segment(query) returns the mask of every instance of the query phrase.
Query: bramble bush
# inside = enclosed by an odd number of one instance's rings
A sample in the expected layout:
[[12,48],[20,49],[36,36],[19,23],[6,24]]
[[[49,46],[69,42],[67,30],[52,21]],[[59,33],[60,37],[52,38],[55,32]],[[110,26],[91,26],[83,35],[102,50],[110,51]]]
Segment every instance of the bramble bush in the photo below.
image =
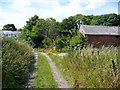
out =
[[33,63],[32,65],[33,62],[34,64],[34,55],[32,51],[32,48],[23,42],[18,41],[12,38],[3,38],[2,53],[2,77],[3,75],[2,82],[3,88],[21,88],[23,85],[24,84],[26,83],[29,77],[29,72],[31,71]]

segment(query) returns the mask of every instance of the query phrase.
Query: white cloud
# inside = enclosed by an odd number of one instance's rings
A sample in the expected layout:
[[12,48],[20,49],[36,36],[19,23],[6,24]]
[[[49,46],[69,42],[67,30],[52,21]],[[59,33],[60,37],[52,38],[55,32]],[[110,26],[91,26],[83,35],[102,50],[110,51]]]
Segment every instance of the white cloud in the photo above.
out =
[[[52,17],[60,21],[64,18],[66,18],[72,15],[75,15],[79,13],[84,14],[84,11],[87,10],[93,10],[97,8],[101,7],[107,3],[108,2],[113,2],[113,0],[65,0],[67,1],[63,0],[0,0],[0,3],[5,2],[3,3],[8,2],[10,2],[9,6],[12,8],[12,12],[7,10],[7,9],[0,8],[0,13],[3,13],[1,14],[0,15],[1,20],[0,24],[0,28],[1,28],[6,24],[11,23],[15,24],[16,27],[19,28],[23,27],[25,24],[25,23],[28,19],[29,18],[36,14],[41,18],[45,18]],[[59,3],[65,3],[63,2],[69,2],[64,4],[66,5],[62,5]],[[117,1],[119,0],[114,0]]]
[[106,0],[88,0],[87,4],[88,2],[88,5],[83,9],[86,10],[93,10],[106,4],[106,2],[105,4]]
[[120,0],[106,0],[106,2],[119,2]]

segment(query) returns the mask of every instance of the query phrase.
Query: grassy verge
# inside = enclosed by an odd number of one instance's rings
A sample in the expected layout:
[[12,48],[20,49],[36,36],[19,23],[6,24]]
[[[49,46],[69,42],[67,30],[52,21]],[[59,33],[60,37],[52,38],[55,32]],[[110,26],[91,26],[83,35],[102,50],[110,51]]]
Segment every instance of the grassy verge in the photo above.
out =
[[58,88],[57,84],[54,80],[50,67],[46,58],[46,57],[41,54],[38,54],[38,62],[36,75],[35,82],[35,88]]
[[[67,56],[62,59],[61,60],[58,56],[50,55],[50,56],[56,64],[60,70],[64,75],[67,81],[68,79],[70,84],[70,85],[75,88],[116,88],[120,87],[120,83],[119,78],[117,74],[115,76],[115,73],[118,73],[118,63],[117,61],[118,51],[116,47],[104,47],[100,48],[86,47],[88,48],[84,48],[81,50],[70,52],[68,56]],[[114,60],[115,64],[115,71],[113,68],[112,60]]]

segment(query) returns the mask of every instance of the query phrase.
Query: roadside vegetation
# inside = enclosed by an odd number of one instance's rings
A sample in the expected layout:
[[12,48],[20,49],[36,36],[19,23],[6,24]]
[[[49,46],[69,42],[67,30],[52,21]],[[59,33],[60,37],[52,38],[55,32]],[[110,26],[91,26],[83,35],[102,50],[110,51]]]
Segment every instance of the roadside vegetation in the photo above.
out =
[[58,88],[58,86],[54,79],[49,65],[47,60],[45,56],[39,53],[38,56],[38,62],[36,74],[35,81],[35,88]]
[[32,65],[34,62],[34,56],[32,51],[32,47],[31,47],[26,44],[22,42],[20,42],[14,39],[10,38],[3,38],[2,43],[3,41],[2,46],[2,88],[22,88],[23,86],[27,81],[29,77],[29,72],[31,71]]
[[[88,46],[84,48],[76,51],[70,52],[69,55],[64,57],[65,58],[60,58],[59,56],[55,56],[51,54],[50,55],[50,56],[56,64],[60,70],[63,74],[66,79],[72,87],[77,88],[120,88],[120,82],[118,74],[118,64],[117,60],[118,52],[118,48],[116,47],[110,46],[112,47],[104,47],[104,46],[101,48],[93,48],[92,46]],[[115,66],[113,65],[112,60],[114,60]]]

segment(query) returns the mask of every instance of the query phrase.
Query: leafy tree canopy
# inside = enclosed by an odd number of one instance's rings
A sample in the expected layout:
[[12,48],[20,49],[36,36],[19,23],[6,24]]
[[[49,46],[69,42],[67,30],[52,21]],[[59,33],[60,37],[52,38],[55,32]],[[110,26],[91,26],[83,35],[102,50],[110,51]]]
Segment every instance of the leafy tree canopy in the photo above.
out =
[[12,31],[16,31],[17,29],[14,24],[7,24],[5,25],[4,25],[2,30]]
[[59,49],[67,47],[78,47],[82,45],[86,41],[84,37],[83,36],[79,34],[79,29],[81,24],[88,25],[96,25],[113,26],[118,26],[120,22],[120,15],[119,15],[112,13],[113,14],[97,15],[98,16],[90,15],[86,15],[78,14],[74,16],[71,16],[62,20],[62,22],[58,22],[53,18],[41,19],[36,15],[32,17],[27,21],[26,22],[27,24],[23,27],[21,37],[27,41],[28,41],[29,44],[33,45],[33,47],[42,47],[46,48],[55,46],[55,47]]
[[29,44],[33,45],[34,43],[33,44],[32,39],[33,37],[31,35],[32,28],[35,26],[39,19],[40,18],[36,15],[35,15],[32,17],[27,21],[26,22],[27,24],[23,27],[22,32],[20,36],[20,38],[24,39],[24,40],[28,41]]

